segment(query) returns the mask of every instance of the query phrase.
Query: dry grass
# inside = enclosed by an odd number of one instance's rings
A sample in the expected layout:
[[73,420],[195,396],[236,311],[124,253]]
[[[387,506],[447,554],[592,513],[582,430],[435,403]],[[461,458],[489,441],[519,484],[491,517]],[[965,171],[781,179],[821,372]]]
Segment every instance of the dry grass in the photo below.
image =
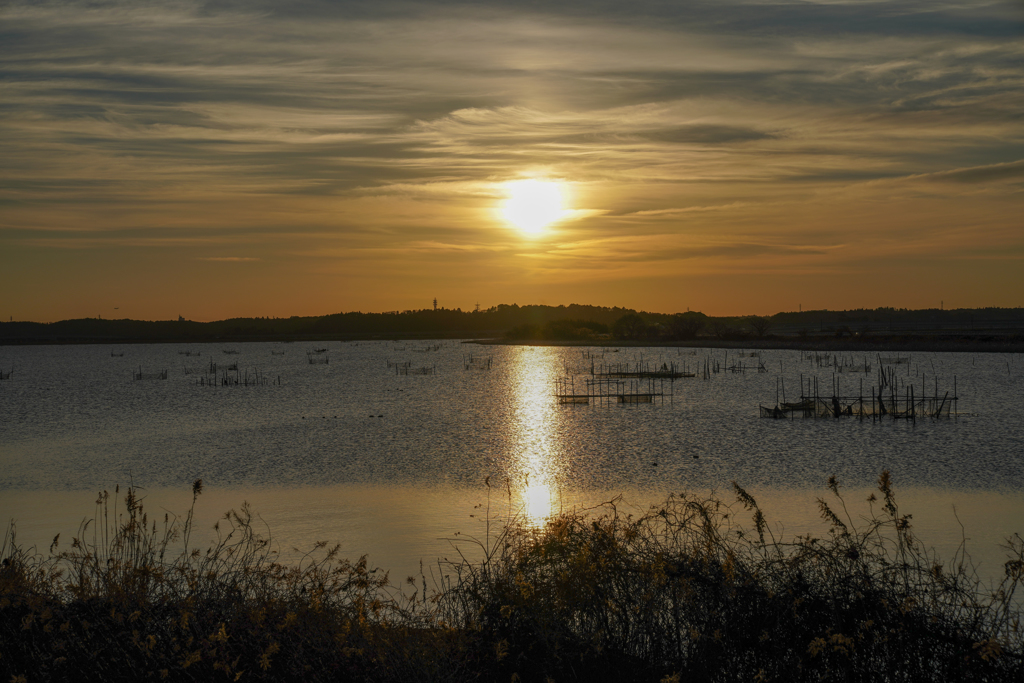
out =
[[[476,543],[485,559],[450,562],[441,568],[451,578],[433,591],[403,592],[378,571],[337,557],[337,549],[320,544],[294,566],[280,563],[246,507],[224,516],[217,544],[203,550],[191,548],[192,514],[153,523],[131,489],[121,501],[102,493],[95,522],[84,525],[66,550],[56,540],[46,555],[21,549],[11,528],[0,553],[0,680],[248,680],[433,681],[506,680],[749,681],[753,680],[1024,681],[1020,586],[1024,576],[1024,545],[1018,535],[1008,541],[1005,579],[991,591],[983,591],[963,550],[944,567],[914,538],[908,516],[899,511],[887,473],[882,474],[872,520],[857,525],[847,514],[837,481],[829,482],[830,501],[820,500],[821,513],[833,528],[825,538],[774,539],[754,499],[736,484],[736,506],[712,497],[676,496],[641,515],[624,514],[612,502],[598,509],[561,514],[540,530],[513,516]],[[202,486],[195,482],[192,508]]]
[[489,547],[486,562],[454,565],[456,579],[440,596],[441,613],[494,645],[497,656],[489,673],[499,678],[516,672],[528,680],[595,680],[613,674],[626,680],[871,680],[875,681],[1020,680],[1024,670],[1019,595],[1024,554],[1020,537],[1011,538],[1004,582],[991,593],[983,593],[967,556],[960,551],[951,566],[940,566],[913,536],[909,520],[897,507],[887,472],[879,479],[880,498],[874,519],[859,527],[847,516],[837,481],[829,481],[834,502],[819,501],[822,514],[833,526],[827,538],[800,537],[788,542],[774,539],[754,499],[736,484],[736,497],[753,518],[744,530],[732,509],[717,498],[675,497],[637,517],[619,512],[613,502],[594,514],[562,514],[541,533],[522,525],[510,524]]

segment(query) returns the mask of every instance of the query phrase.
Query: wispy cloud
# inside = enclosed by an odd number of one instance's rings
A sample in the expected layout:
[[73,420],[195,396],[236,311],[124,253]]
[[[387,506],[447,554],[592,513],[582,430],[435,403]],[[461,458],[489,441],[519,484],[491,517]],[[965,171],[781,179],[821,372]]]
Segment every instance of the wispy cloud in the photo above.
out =
[[916,175],[909,177],[912,179],[973,184],[1005,181],[1016,182],[1024,181],[1024,160],[1017,161],[941,171],[929,174]]
[[225,257],[197,257],[198,260],[220,262],[250,262],[259,261],[262,259],[250,257],[239,257],[227,256]]

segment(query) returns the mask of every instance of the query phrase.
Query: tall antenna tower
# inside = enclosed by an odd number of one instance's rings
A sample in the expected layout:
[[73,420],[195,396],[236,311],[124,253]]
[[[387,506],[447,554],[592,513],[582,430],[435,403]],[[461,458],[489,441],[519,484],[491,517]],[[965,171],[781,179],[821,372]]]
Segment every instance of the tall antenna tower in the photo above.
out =
[[433,300],[433,309],[436,313],[437,307],[437,301],[436,296]]

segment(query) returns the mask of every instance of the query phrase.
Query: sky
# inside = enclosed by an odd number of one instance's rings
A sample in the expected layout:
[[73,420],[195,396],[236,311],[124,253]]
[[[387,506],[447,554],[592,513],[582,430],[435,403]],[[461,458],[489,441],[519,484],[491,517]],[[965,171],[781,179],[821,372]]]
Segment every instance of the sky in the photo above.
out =
[[[416,309],[489,307],[501,304],[590,304],[671,313],[694,309],[715,316],[818,309],[1024,307],[1024,4],[1021,0],[821,1],[728,0],[507,2],[290,0],[81,2],[7,0],[0,10],[0,319],[51,321],[83,317],[208,320]],[[561,200],[553,222],[525,229],[507,219],[506,203],[524,180],[553,190]]]

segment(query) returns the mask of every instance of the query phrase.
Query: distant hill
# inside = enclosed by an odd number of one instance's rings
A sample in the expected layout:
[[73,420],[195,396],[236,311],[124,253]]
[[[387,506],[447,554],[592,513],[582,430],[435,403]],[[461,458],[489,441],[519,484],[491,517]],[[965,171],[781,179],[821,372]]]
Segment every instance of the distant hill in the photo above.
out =
[[504,304],[483,310],[429,309],[375,313],[350,312],[310,317],[270,318],[238,318],[212,322],[113,320],[89,318],[48,323],[16,322],[0,323],[0,344],[49,343],[183,342],[400,338],[460,338],[505,337],[512,330],[523,338],[544,339],[602,338],[624,340],[679,340],[696,338],[741,339],[749,338],[819,336],[837,337],[876,334],[920,334],[956,331],[973,334],[1009,334],[1024,331],[1024,308],[946,309],[915,310],[886,308],[839,311],[823,310],[779,313],[771,316],[710,317],[697,312],[668,314],[586,305],[553,306]]
[[[610,325],[627,313],[636,313],[627,309],[576,305],[564,306],[519,306],[512,304],[493,307],[485,310],[466,312],[459,309],[430,309],[376,313],[351,312],[309,317],[271,318],[238,318],[205,323],[184,320],[170,321],[109,320],[93,318],[60,321],[52,323],[14,322],[0,323],[0,343],[78,343],[124,341],[154,342],[163,341],[196,342],[222,340],[369,338],[411,337],[438,338],[501,336],[511,329],[526,324],[543,325],[552,321],[571,319],[588,320]],[[660,314],[648,314],[653,317],[668,317]]]

